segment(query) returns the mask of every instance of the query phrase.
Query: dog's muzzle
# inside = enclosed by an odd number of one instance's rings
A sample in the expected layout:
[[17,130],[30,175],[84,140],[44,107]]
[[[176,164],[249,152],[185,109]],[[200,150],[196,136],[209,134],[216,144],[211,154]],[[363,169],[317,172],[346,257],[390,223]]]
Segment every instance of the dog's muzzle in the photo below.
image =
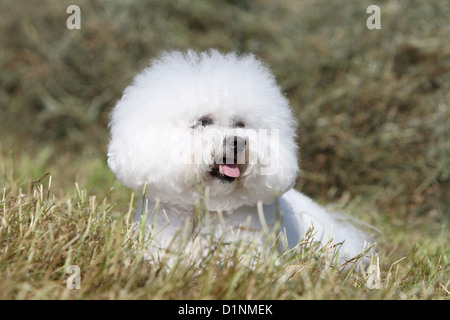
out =
[[216,159],[210,173],[213,176],[227,182],[231,182],[238,178],[241,174],[240,170],[245,163],[246,155],[246,147],[247,143],[245,138],[235,135],[227,135],[223,140],[223,154],[222,158]]

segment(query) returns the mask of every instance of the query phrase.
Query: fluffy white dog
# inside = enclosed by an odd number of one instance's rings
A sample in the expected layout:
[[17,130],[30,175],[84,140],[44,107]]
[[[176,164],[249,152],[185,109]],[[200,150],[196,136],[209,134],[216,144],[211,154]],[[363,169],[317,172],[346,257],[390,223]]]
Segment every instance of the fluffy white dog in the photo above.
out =
[[[288,102],[267,67],[253,55],[222,54],[212,50],[200,53],[194,51],[165,53],[160,59],[153,60],[149,67],[136,76],[112,112],[110,125],[111,137],[108,152],[108,164],[119,180],[126,186],[145,193],[136,214],[136,221],[140,220],[142,214],[148,214],[148,225],[154,239],[153,244],[161,248],[167,248],[186,225],[192,228],[208,227],[216,236],[224,239],[252,237],[259,237],[263,246],[266,232],[275,228],[281,237],[280,249],[292,248],[302,240],[309,228],[313,227],[314,239],[323,243],[342,243],[338,258],[343,262],[361,253],[366,239],[363,233],[346,223],[342,223],[336,214],[331,214],[307,197],[293,189],[298,171],[296,136],[296,124]],[[199,203],[207,208],[203,211],[198,209]]]

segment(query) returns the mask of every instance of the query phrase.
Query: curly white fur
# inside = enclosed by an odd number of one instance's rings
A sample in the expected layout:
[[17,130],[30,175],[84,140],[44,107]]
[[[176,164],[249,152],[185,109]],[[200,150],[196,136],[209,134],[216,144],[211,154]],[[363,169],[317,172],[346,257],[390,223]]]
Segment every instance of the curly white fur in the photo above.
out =
[[[203,199],[215,221],[214,232],[235,234],[247,223],[246,230],[251,230],[253,235],[264,229],[265,225],[273,226],[280,219],[281,229],[287,240],[283,247],[296,245],[313,224],[316,234],[315,239],[325,242],[344,242],[340,252],[341,261],[361,253],[366,235],[349,225],[340,223],[336,218],[304,195],[292,189],[299,169],[297,163],[296,124],[289,105],[268,68],[253,55],[222,54],[214,50],[199,53],[194,51],[166,53],[137,75],[112,112],[110,125],[111,137],[108,152],[108,165],[124,185],[139,191],[145,190],[145,202],[152,215],[148,222],[153,228],[156,240],[162,247],[166,247],[184,224],[195,220],[195,205]],[[136,214],[137,220],[144,211],[142,200]],[[261,210],[257,210],[258,203],[263,205],[264,218],[261,222]],[[164,215],[156,213],[164,211]]]

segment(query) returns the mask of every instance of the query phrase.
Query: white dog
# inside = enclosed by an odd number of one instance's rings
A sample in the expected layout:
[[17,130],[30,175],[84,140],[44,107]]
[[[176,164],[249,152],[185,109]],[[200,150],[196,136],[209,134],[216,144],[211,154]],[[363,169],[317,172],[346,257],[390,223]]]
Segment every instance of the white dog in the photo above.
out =
[[[259,236],[263,245],[266,231],[276,229],[282,239],[280,249],[292,248],[302,240],[310,227],[314,228],[314,239],[324,244],[329,242],[342,243],[338,258],[343,262],[361,253],[366,239],[364,234],[327,211],[293,188],[298,173],[296,135],[296,124],[288,102],[267,67],[253,55],[222,54],[214,50],[207,52],[170,52],[153,61],[149,67],[136,76],[111,114],[111,139],[108,151],[108,164],[119,180],[126,186],[145,193],[136,214],[136,221],[140,220],[143,213],[148,214],[148,223],[154,239],[153,245],[166,248],[187,224],[198,228],[199,214],[202,227],[208,225],[216,236],[227,239]],[[198,203],[206,207],[206,211],[199,211]]]

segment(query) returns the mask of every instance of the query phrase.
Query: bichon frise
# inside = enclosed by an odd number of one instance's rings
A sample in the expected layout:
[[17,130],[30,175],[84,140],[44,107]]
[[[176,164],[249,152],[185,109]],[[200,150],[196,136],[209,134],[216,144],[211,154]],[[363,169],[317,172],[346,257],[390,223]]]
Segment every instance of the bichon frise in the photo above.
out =
[[263,231],[276,227],[281,239],[280,250],[292,248],[302,240],[309,228],[313,226],[314,240],[323,243],[342,243],[339,253],[341,263],[361,253],[365,242],[365,234],[346,223],[342,223],[336,214],[331,214],[307,197],[293,189],[299,169],[297,163],[296,124],[288,102],[267,67],[253,55],[222,54],[212,50],[199,53],[194,51],[165,53],[160,59],[153,60],[149,67],[137,75],[113,110],[110,123],[111,137],[108,152],[108,164],[119,180],[126,186],[145,193],[136,214],[136,221],[140,220],[143,213],[149,214],[148,223],[157,247],[166,248],[187,224],[198,229],[198,202],[207,207],[201,225],[208,225],[216,236],[228,239],[235,237],[260,237],[262,246],[266,238]]

